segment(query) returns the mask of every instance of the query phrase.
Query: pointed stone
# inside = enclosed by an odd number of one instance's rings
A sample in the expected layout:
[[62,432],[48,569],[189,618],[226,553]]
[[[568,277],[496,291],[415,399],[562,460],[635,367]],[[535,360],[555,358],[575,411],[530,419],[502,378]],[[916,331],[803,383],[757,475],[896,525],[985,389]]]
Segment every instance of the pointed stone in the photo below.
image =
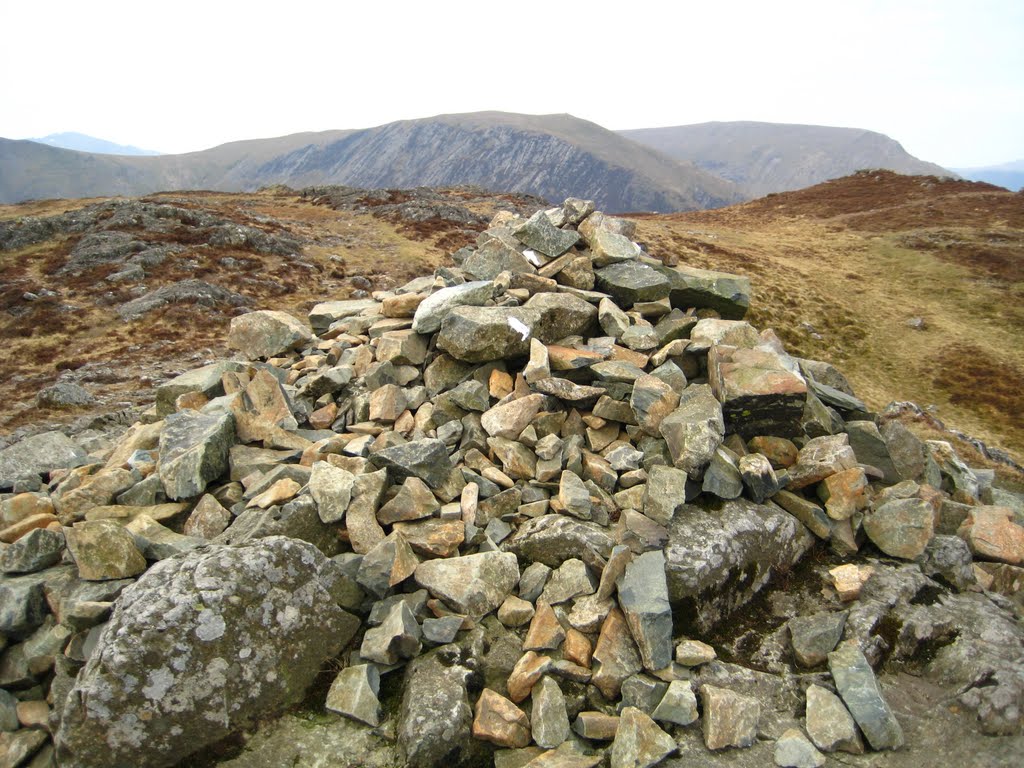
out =
[[484,413],[481,417],[481,424],[489,436],[517,440],[520,434],[533,420],[537,415],[544,402],[544,395],[538,394],[531,394],[492,408]]
[[517,703],[526,699],[539,679],[550,669],[552,662],[551,657],[540,655],[532,651],[527,651],[515,664],[508,678],[507,687],[510,699]]
[[628,627],[624,614],[617,608],[610,611],[602,626],[592,660],[598,665],[591,680],[608,700],[618,699],[622,684],[627,678],[641,670],[643,666],[639,652]]
[[812,684],[806,690],[806,723],[808,735],[817,748],[825,752],[842,751],[854,754],[863,754],[864,747],[853,718],[838,696],[823,687]]
[[353,487],[351,500],[347,509],[345,522],[350,544],[355,553],[366,554],[385,538],[385,533],[376,518],[377,510],[387,484],[387,471],[383,469],[377,471],[356,476]]
[[[535,614],[535,609],[532,603],[518,597],[511,595],[505,599],[497,612],[498,620],[507,627],[515,628],[523,626],[531,622]],[[525,580],[525,571],[523,577]]]
[[400,532],[393,532],[365,554],[359,566],[357,580],[366,590],[379,597],[384,596],[388,590],[411,576],[418,566],[419,562],[408,542]]
[[532,694],[533,707],[532,712],[532,733],[534,742],[540,746],[549,749],[556,748],[569,738],[571,731],[566,708],[565,698],[557,682],[549,676],[545,676],[534,687]]
[[230,511],[226,509],[211,494],[204,494],[187,519],[182,530],[185,535],[211,540],[225,530],[231,521],[232,517]]
[[421,650],[421,630],[407,602],[399,601],[392,608],[384,622],[378,627],[371,628],[366,631],[359,652],[363,658],[389,667],[403,660],[414,658]]
[[562,230],[552,225],[550,220],[543,211],[539,211],[514,230],[516,238],[529,248],[536,250],[551,258],[555,258],[563,254],[579,241],[580,237],[579,233],[571,229]]
[[523,642],[523,649],[528,651],[555,650],[560,647],[565,637],[565,633],[550,604],[542,600],[538,600],[537,607],[526,636]]
[[675,410],[679,403],[679,394],[657,376],[644,374],[635,380],[630,400],[630,405],[634,412],[637,423],[647,434],[654,436],[660,436],[660,426],[663,419]]
[[555,605],[585,595],[593,594],[597,585],[587,566],[581,559],[571,558],[562,563],[551,575],[540,597],[540,601]]
[[605,298],[601,300],[598,309],[598,317],[602,330],[609,336],[616,338],[621,337],[630,326],[630,322],[628,317],[625,312],[621,309],[609,298]]
[[744,487],[742,476],[739,469],[739,457],[724,445],[720,445],[715,451],[708,466],[705,471],[702,484],[702,491],[712,494],[723,499],[734,499],[742,495]]
[[408,442],[375,452],[370,458],[375,465],[389,469],[389,476],[397,480],[403,480],[407,477],[414,476],[423,480],[432,488],[436,489],[442,486],[448,479],[453,467],[446,447],[442,441],[430,438]]
[[636,707],[626,707],[620,714],[620,720],[612,747],[610,762],[611,768],[648,768],[658,764],[677,749],[676,741],[661,729],[649,716]]
[[430,517],[440,510],[440,505],[433,493],[423,480],[417,477],[408,477],[403,483],[398,493],[393,499],[382,506],[377,512],[377,521],[383,525],[387,525],[402,521],[417,520]]
[[699,716],[696,697],[688,680],[675,680],[669,683],[668,688],[661,700],[655,708],[652,714],[652,718],[657,721],[666,722],[685,726],[697,721]]
[[818,496],[825,504],[825,509],[828,516],[834,520],[847,520],[855,514],[867,507],[869,503],[868,490],[868,481],[863,468],[856,467],[832,475],[821,482],[818,487]]
[[838,649],[828,654],[828,664],[840,696],[873,749],[897,749],[903,745],[904,739],[901,727],[882,695],[873,671],[867,660],[855,642],[841,644]]
[[380,724],[381,714],[379,696],[380,675],[376,665],[364,664],[343,669],[336,677],[328,693],[325,705],[326,709],[356,720],[370,726],[375,727]]
[[519,580],[518,561],[513,553],[493,551],[444,560],[430,560],[420,563],[416,568],[414,577],[418,585],[426,588],[436,597],[444,601],[455,611],[477,618],[481,618],[502,604]]
[[767,458],[756,452],[739,457],[738,468],[745,486],[752,499],[759,504],[779,492],[779,482],[771,465]]
[[636,556],[626,566],[624,575],[618,580],[618,591],[619,603],[638,647],[644,668],[652,671],[663,669],[671,664],[673,652],[672,641],[672,616],[668,596],[664,553],[659,549]]
[[692,479],[698,479],[724,437],[724,424],[721,407],[708,385],[691,385],[680,396],[679,406],[661,422],[659,429],[667,444],[674,466],[687,472]]
[[672,520],[677,510],[686,503],[686,493],[687,473],[681,469],[659,465],[651,467],[644,494],[643,511],[646,516],[660,525],[667,526]]
[[472,727],[472,733],[474,737],[496,744],[501,747],[521,749],[527,746],[531,739],[530,721],[526,714],[513,703],[493,690],[485,688],[481,693],[476,705]]
[[798,616],[789,620],[788,627],[790,631],[794,653],[799,664],[804,667],[811,667],[824,663],[840,641],[846,621],[846,613],[826,613],[809,616]]
[[798,728],[789,728],[777,740],[774,753],[774,763],[781,768],[821,768],[827,760]]

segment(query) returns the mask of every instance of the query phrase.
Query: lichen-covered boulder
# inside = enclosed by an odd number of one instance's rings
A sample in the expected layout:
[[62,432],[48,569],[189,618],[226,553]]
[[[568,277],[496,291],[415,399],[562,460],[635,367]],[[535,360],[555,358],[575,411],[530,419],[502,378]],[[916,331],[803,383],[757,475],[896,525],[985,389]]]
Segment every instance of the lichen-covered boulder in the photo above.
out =
[[67,698],[55,740],[60,764],[80,767],[126,765],[155,768],[179,763],[183,758],[253,722],[300,700],[326,660],[338,654],[357,630],[360,621],[337,606],[330,593],[335,566],[310,544],[283,537],[271,537],[232,547],[212,545],[159,562],[123,593],[111,618]]

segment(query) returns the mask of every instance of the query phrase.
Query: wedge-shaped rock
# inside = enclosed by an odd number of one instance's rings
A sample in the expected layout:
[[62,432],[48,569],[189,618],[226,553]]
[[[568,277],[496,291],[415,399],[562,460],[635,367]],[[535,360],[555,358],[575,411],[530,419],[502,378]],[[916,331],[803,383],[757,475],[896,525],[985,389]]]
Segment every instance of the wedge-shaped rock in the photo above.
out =
[[545,397],[540,394],[531,394],[491,408],[481,415],[481,424],[489,436],[517,440],[520,434],[533,420],[542,407]]
[[659,429],[666,442],[675,467],[684,471],[693,479],[699,478],[723,439],[725,429],[722,408],[708,385],[693,385],[685,389],[680,397],[678,407],[661,421]]
[[634,383],[630,399],[630,405],[635,415],[637,424],[649,435],[658,436],[661,422],[679,405],[679,394],[669,385],[656,376],[646,374],[637,378]]
[[261,310],[248,313],[234,318],[231,322],[228,338],[229,346],[238,350],[249,359],[267,358],[282,355],[311,341],[313,336],[308,326],[285,312],[272,310]]
[[539,211],[514,230],[516,237],[525,245],[551,258],[555,258],[563,254],[579,241],[580,235],[574,230],[563,230],[553,226],[543,211]]
[[[602,227],[590,228],[584,225],[581,231],[590,246],[591,258],[595,267],[604,267],[618,263],[623,263],[635,260],[639,254],[637,247],[625,234]],[[604,217],[606,222],[608,217]]]
[[366,631],[360,649],[360,655],[368,660],[388,666],[393,665],[407,659],[414,658],[421,649],[421,630],[407,602],[399,601],[393,605],[383,623]]
[[343,669],[336,677],[327,695],[325,708],[374,727],[379,725],[381,715],[379,698],[380,675],[376,666],[369,664],[362,664]]
[[668,594],[664,554],[658,549],[635,557],[626,565],[624,574],[618,581],[618,599],[640,653],[643,666],[650,671],[661,670],[670,665],[673,657],[672,634],[672,615]]
[[194,497],[201,493],[209,482],[223,474],[228,469],[228,452],[234,441],[234,418],[228,414],[203,414],[192,410],[168,415],[160,438],[158,470],[164,490],[168,498],[175,500]]
[[546,676],[533,688],[532,731],[533,739],[537,745],[549,749],[553,749],[559,746],[569,737],[571,732],[566,707],[565,698],[557,682],[551,676]]
[[313,465],[309,481],[310,492],[317,505],[319,517],[325,523],[336,523],[342,520],[351,500],[356,478],[354,474],[324,461],[317,461]]
[[16,483],[28,483],[34,491],[39,488],[40,476],[59,468],[77,467],[87,461],[86,455],[79,445],[61,432],[51,431],[28,437],[0,450],[0,490],[12,488]]
[[433,293],[420,303],[415,312],[412,329],[419,334],[429,334],[438,331],[446,314],[457,306],[482,306],[492,297],[494,290],[493,283],[487,279],[444,288]]
[[362,587],[379,598],[384,596],[388,589],[397,585],[412,575],[418,564],[418,560],[404,536],[399,531],[394,531],[364,555],[358,569],[357,580]]
[[673,680],[669,685],[665,694],[652,713],[652,718],[657,721],[667,722],[679,725],[688,725],[696,721],[699,717],[696,698],[688,680]]
[[474,737],[508,748],[524,748],[530,743],[531,737],[530,721],[526,714],[513,703],[493,690],[486,688],[481,692],[475,710],[472,731]]
[[873,749],[897,749],[903,745],[904,739],[901,727],[882,695],[871,667],[855,642],[843,644],[828,655],[828,664],[840,696]]
[[308,315],[309,323],[317,334],[323,333],[336,321],[362,314],[364,312],[378,309],[381,305],[375,300],[369,299],[322,302],[315,305]]
[[864,748],[854,720],[840,698],[830,691],[820,686],[811,684],[806,690],[806,723],[808,735],[817,748],[827,752],[841,751],[857,754],[863,753]]
[[813,538],[793,516],[774,506],[754,504],[744,499],[716,502],[702,500],[681,507],[668,527],[669,539],[665,552],[669,597],[676,609],[685,611],[702,631],[706,631],[750,600],[770,582],[773,571],[787,572],[813,544]]
[[815,747],[799,728],[790,728],[785,731],[776,742],[774,753],[774,763],[781,768],[821,768],[825,765],[826,759]]
[[377,515],[378,522],[383,525],[389,525],[401,521],[417,520],[430,517],[440,510],[439,502],[425,482],[417,477],[408,477],[403,483],[397,495],[378,510]]
[[463,269],[470,275],[478,280],[485,281],[493,280],[499,274],[506,271],[514,273],[535,273],[536,269],[527,259],[522,252],[497,238],[491,238],[471,254],[462,265]]
[[818,482],[839,472],[856,467],[857,461],[846,434],[816,437],[808,441],[798,454],[797,463],[789,469],[789,482],[786,489],[793,490],[800,489]]
[[163,417],[175,411],[175,402],[179,396],[192,392],[200,392],[210,400],[224,394],[222,379],[224,373],[241,371],[246,367],[244,363],[233,361],[219,361],[184,373],[159,386],[156,393],[155,402],[158,416]]
[[[150,767],[171,765],[265,716],[300,701],[326,661],[336,655],[358,629],[359,620],[336,606],[327,588],[336,567],[309,544],[281,537],[272,537],[233,547],[210,545],[198,551],[159,562],[120,595],[113,613],[67,699],[55,741],[59,764],[84,766],[129,765]],[[234,671],[228,659],[245,660]]]
[[782,437],[794,437],[802,433],[801,422],[807,397],[807,384],[799,374],[785,367],[780,357],[774,353],[763,349],[746,349],[715,345],[708,352],[708,378],[715,395],[721,403],[727,431],[739,433],[745,440],[758,435],[772,435]]
[[1007,507],[991,506],[979,506],[972,509],[957,531],[958,536],[966,541],[972,553],[982,559],[993,560],[1013,565],[1018,565],[1024,562],[1024,527],[1016,523],[1013,510]]
[[602,626],[593,655],[595,666],[592,682],[607,699],[614,700],[618,698],[624,681],[641,670],[643,666],[639,651],[630,631],[624,615],[619,609],[615,608],[610,611]]
[[514,553],[525,561],[542,563],[550,568],[558,568],[564,561],[574,558],[581,559],[597,570],[601,570],[615,543],[607,529],[595,523],[583,521],[560,514],[549,514],[526,521],[502,546],[508,551]]
[[479,618],[496,609],[512,591],[519,579],[519,569],[517,559],[512,553],[492,551],[450,559],[424,561],[417,566],[414,575],[415,582],[430,591],[432,595],[444,601],[455,611]]
[[619,723],[611,751],[610,768],[650,768],[678,749],[675,740],[661,729],[646,713],[635,707],[625,707],[620,714]]
[[595,284],[598,289],[610,295],[618,306],[628,308],[639,302],[655,301],[665,298],[669,295],[670,283],[668,279],[650,266],[634,260],[629,260],[607,266],[595,271]]
[[712,318],[703,318],[697,322],[691,330],[690,341],[687,350],[691,352],[709,351],[712,346],[719,345],[751,349],[759,345],[761,341],[759,333],[752,325],[743,321]]
[[411,476],[418,477],[434,489],[442,487],[448,479],[453,468],[445,444],[440,440],[433,438],[412,441],[378,451],[371,456],[371,461],[376,465],[388,469],[389,477],[399,481]]
[[737,275],[682,265],[673,268],[655,265],[653,266],[670,280],[670,299],[672,306],[683,310],[691,308],[716,310],[723,319],[732,320],[742,320],[750,306],[751,284],[749,278]]

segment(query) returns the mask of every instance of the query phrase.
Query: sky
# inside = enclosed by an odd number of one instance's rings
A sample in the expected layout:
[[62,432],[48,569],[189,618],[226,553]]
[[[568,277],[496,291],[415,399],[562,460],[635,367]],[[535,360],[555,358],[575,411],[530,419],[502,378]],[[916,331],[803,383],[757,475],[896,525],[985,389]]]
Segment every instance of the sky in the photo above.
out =
[[612,129],[670,126],[712,121],[751,120],[866,128],[889,135],[914,156],[949,167],[983,166],[1024,158],[1024,2],[1020,0],[791,0],[620,0],[616,2],[393,0],[355,2],[186,0],[164,3],[116,0],[27,2],[0,0],[0,136],[17,140],[72,130],[119,143],[170,153],[196,151],[229,141],[331,129],[361,128],[438,114],[492,110],[533,114],[568,113]]

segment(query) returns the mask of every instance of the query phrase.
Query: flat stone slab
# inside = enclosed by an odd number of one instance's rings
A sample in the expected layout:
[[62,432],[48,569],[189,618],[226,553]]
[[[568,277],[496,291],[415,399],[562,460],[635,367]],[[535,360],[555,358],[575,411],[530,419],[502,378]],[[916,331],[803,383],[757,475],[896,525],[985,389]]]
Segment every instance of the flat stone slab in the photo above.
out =
[[785,367],[777,354],[761,349],[747,349],[716,345],[708,351],[708,378],[715,395],[721,403],[727,432],[736,432],[746,439],[759,435],[770,435],[790,438],[802,434],[801,422],[807,397],[807,384],[801,376]]

